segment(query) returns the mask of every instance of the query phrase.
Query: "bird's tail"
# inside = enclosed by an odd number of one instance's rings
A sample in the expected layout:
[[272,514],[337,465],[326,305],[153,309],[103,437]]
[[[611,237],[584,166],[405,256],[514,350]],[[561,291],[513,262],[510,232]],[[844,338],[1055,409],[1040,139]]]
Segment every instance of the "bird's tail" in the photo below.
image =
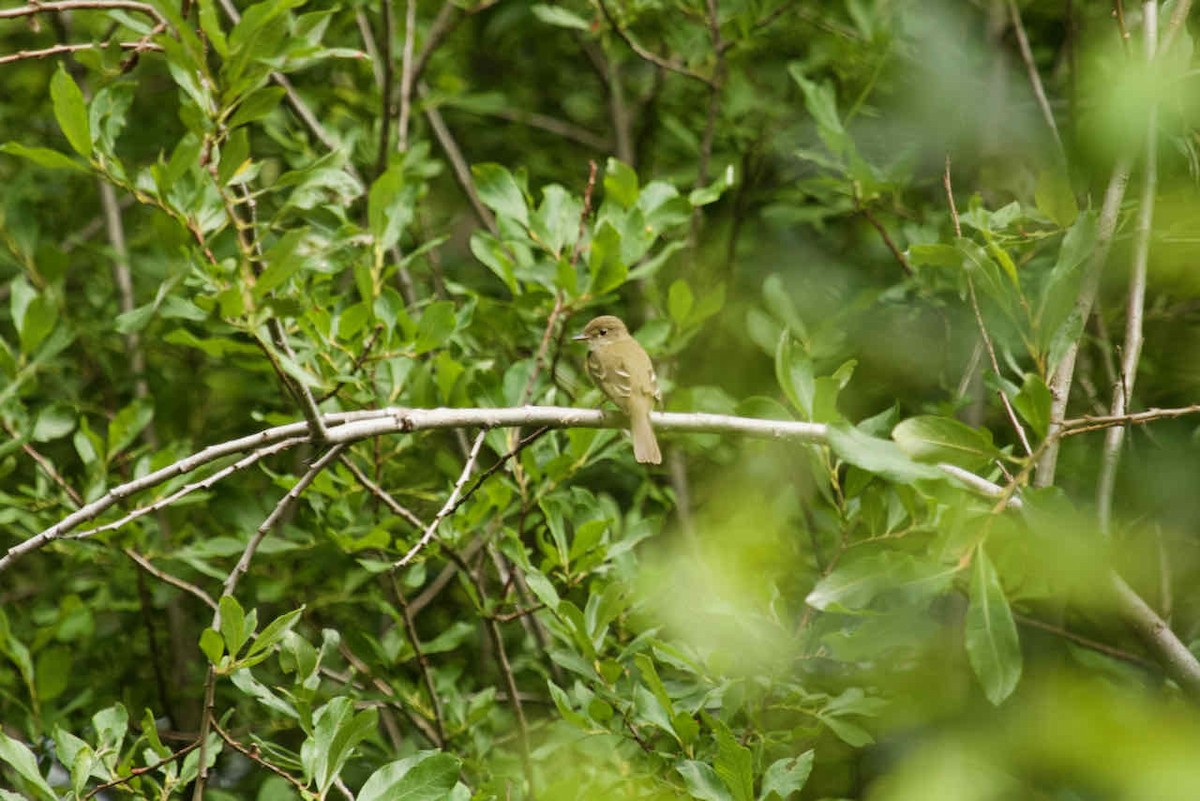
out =
[[660,464],[662,460],[661,453],[650,421],[649,410],[633,410],[630,417],[635,460],[640,463]]

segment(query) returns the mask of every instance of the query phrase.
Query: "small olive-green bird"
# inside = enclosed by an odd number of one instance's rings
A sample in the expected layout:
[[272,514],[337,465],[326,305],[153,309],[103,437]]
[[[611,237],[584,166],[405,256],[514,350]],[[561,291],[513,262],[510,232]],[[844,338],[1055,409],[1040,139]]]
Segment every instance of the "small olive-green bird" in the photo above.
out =
[[588,342],[589,350],[586,360],[587,371],[595,383],[603,392],[630,420],[635,460],[640,463],[661,464],[661,454],[650,420],[650,413],[656,402],[661,402],[661,395],[653,366],[645,350],[629,333],[624,323],[616,316],[604,315],[591,320],[574,340]]

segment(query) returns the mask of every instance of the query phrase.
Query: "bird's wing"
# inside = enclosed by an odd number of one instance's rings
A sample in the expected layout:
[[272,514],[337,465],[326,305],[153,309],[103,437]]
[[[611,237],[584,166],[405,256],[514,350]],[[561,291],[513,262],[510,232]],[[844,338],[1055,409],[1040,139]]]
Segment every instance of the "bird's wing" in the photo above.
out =
[[589,353],[586,364],[589,373],[595,382],[599,386],[615,400],[617,397],[627,398],[632,394],[631,375],[628,366],[623,359],[619,359],[607,368],[594,353]]

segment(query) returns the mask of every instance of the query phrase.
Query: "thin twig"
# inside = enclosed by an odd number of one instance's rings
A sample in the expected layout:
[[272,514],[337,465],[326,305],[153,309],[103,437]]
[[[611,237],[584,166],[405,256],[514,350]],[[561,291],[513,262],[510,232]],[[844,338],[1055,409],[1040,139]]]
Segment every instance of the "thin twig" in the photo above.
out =
[[[988,354],[993,371],[998,379],[1002,376],[992,341],[983,318],[972,278],[967,274],[967,284],[970,303],[982,341]],[[996,391],[1001,401],[1007,416],[1016,433],[1027,456],[1032,456],[1033,451],[1025,431],[1018,418],[1003,388],[997,387]],[[948,153],[945,160],[945,168],[943,176],[943,185],[956,229],[956,235],[961,236],[960,224],[952,189],[950,157]]]
[[[77,508],[85,505],[82,497],[65,479],[57,470],[52,462],[26,441],[21,443],[21,448],[38,466],[69,498]],[[14,440],[21,439],[20,435],[4,421],[0,421],[0,425],[7,434]]]
[[439,525],[456,507],[456,503],[473,469],[486,435],[486,431],[480,431],[473,444],[463,469],[444,505],[426,527],[421,537],[404,556],[393,564],[392,569],[396,570],[408,564],[428,543],[433,537]]
[[1119,426],[1143,424],[1164,419],[1170,419],[1200,413],[1200,404],[1194,404],[1189,406],[1165,409],[1153,408],[1139,412],[1115,416],[1086,416],[1065,420],[1061,423],[1060,436],[1064,437]]
[[[1113,389],[1110,416],[1119,417],[1125,414],[1130,406],[1143,344],[1143,327],[1148,261],[1157,186],[1157,135],[1158,108],[1156,103],[1149,108],[1142,171],[1142,188],[1133,246],[1133,261],[1130,273],[1121,373]],[[1113,496],[1120,453],[1126,429],[1122,427],[1111,427],[1106,434],[1097,489],[1097,512],[1101,530],[1105,535],[1111,531]],[[1157,2],[1143,2],[1143,42],[1146,60],[1153,65],[1158,35],[1157,24]]]
[[431,744],[435,744],[439,741],[438,734],[424,718],[416,715],[398,698],[395,690],[389,682],[372,674],[370,667],[351,651],[344,639],[339,643],[339,651],[353,669],[359,673],[369,678],[373,687],[381,694],[392,702],[422,734]]
[[[265,537],[291,508],[297,499],[326,466],[336,459],[344,448],[345,444],[334,444],[321,456],[282,498],[248,541],[239,560],[227,577],[223,587],[222,597],[233,595],[241,576],[245,574],[259,546]],[[209,664],[205,682],[204,705],[202,712],[199,738],[201,742],[199,758],[199,773],[194,783],[193,796],[194,801],[202,801],[208,773],[207,760],[207,739],[210,726],[220,731],[215,719],[215,694],[216,674],[215,667]],[[218,604],[210,628],[220,631],[221,613]]]
[[860,198],[855,198],[859,213],[877,230],[886,246],[907,275],[910,276],[914,275],[914,271],[903,251],[900,250],[886,229],[866,205],[862,203]]
[[[387,167],[390,148],[389,143],[392,115],[392,99],[394,72],[392,53],[393,42],[395,37],[395,24],[392,12],[392,0],[380,0],[380,10],[383,26],[383,32],[378,44],[379,58],[381,63],[382,81],[380,92],[381,111],[379,117],[379,138],[375,171],[377,176],[382,174]],[[410,8],[413,0],[409,0]]]
[[125,50],[136,52],[154,51],[161,52],[161,46],[150,42],[139,41],[135,42],[114,42],[110,41],[67,44],[60,44],[37,50],[24,50],[9,54],[0,56],[0,66],[23,60],[39,59],[64,54],[96,49],[105,49],[111,46],[115,46]]
[[[1114,235],[1131,168],[1129,158],[1121,158],[1115,166],[1107,187],[1098,220],[1096,240],[1086,267],[1081,287],[1072,312],[1080,320],[1086,320],[1091,314],[1099,288],[1100,279]],[[1058,365],[1054,366],[1049,386],[1051,393],[1051,410],[1046,444],[1038,461],[1034,481],[1036,487],[1053,486],[1060,443],[1058,434],[1068,404],[1080,342],[1077,337],[1068,347]]]
[[303,798],[308,795],[307,785],[283,769],[275,765],[262,757],[257,748],[249,748],[243,745],[235,739],[215,721],[211,721],[212,728],[225,743],[254,763],[283,778],[297,790]]
[[1010,17],[1013,25],[1022,59],[1025,65],[1036,101],[1055,142],[1061,160],[1066,164],[1066,154],[1060,134],[1032,53],[1029,41],[1015,0],[1007,0]]
[[7,9],[0,9],[0,19],[9,19],[49,12],[56,12],[78,10],[118,10],[131,11],[147,15],[154,19],[157,25],[163,28],[169,27],[167,21],[155,7],[147,3],[130,0],[52,0],[47,2],[32,2],[24,6]]
[[190,483],[169,495],[143,507],[137,508],[118,520],[71,535],[71,539],[84,539],[104,532],[116,530],[133,521],[149,514],[163,510],[182,498],[198,490],[208,489],[226,477],[249,467],[266,457],[280,452],[307,440],[303,438],[291,438],[258,450],[199,481]]
[[128,782],[138,777],[156,770],[165,765],[178,760],[197,748],[201,745],[197,740],[151,764],[143,767],[131,769],[128,774],[96,786],[81,797],[85,801],[104,791]]
[[434,681],[432,668],[421,644],[408,603],[399,584],[395,571],[390,571],[389,575],[393,592],[402,616],[406,636],[414,651],[422,678],[432,707],[437,736],[436,744],[438,748],[445,748],[447,738],[441,701]]
[[347,455],[343,455],[340,460],[358,482],[366,489],[377,497],[382,498],[392,511],[405,519],[419,530],[424,530],[426,524],[422,521],[411,511],[398,502],[389,494],[367,476]]
[[1155,668],[1160,667],[1146,658],[1080,635],[1065,628],[1019,613],[1014,612],[1014,617],[1019,623],[1051,633],[1089,649],[1102,653],[1120,660],[1146,668]]
[[[483,203],[474,184],[468,164],[436,105],[425,103],[424,112],[437,140],[450,162],[456,179],[467,198],[473,210],[478,218],[493,236],[499,237],[499,229],[492,213]],[[418,92],[423,99],[427,94],[427,88],[422,84],[418,84]]]
[[713,79],[694,71],[678,62],[666,59],[649,50],[636,41],[618,22],[613,15],[605,0],[598,0],[598,5],[614,33],[637,55],[644,60],[661,68],[693,79],[711,87],[713,83]]
[[196,597],[216,612],[218,607],[217,602],[206,592],[202,588],[181,579],[156,567],[146,558],[129,547],[121,549],[128,557],[149,574]]
[[397,149],[401,152],[408,151],[409,124],[413,85],[413,65],[416,22],[416,0],[406,0],[405,35],[402,52],[402,64],[400,88],[399,113],[397,132]]
[[573,123],[540,113],[506,107],[500,108],[476,109],[463,106],[461,110],[486,116],[495,117],[548,132],[577,143],[596,151],[607,152],[611,146],[610,142],[603,137]]

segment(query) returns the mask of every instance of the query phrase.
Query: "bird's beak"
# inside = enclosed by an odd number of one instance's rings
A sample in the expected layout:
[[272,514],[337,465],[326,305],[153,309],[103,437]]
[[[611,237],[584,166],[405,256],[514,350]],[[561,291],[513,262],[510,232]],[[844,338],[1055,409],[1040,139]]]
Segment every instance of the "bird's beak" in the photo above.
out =
[[585,334],[581,333],[570,337],[574,341],[587,341],[589,337]]

